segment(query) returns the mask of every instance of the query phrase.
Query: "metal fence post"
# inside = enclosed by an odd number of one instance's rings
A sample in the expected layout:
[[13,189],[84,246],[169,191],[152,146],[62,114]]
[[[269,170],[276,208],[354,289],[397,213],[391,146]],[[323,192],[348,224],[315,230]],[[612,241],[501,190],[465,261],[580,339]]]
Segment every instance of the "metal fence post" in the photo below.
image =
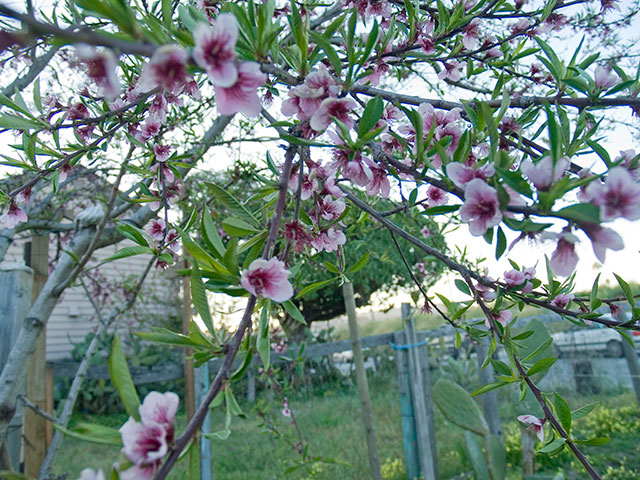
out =
[[[405,468],[408,480],[412,480],[420,476],[420,468],[419,457],[417,447],[417,436],[416,432],[413,405],[411,398],[411,390],[409,384],[409,371],[407,350],[399,349],[395,349],[398,384],[398,388],[400,397],[402,429],[403,435],[403,446],[405,462]],[[403,345],[407,343],[405,332],[395,332],[393,337],[395,345]]]
[[[33,273],[32,269],[22,264],[13,263],[0,266],[0,312],[4,313],[0,317],[0,372],[4,366],[12,346],[31,305],[32,295]],[[16,412],[9,426],[9,432],[7,436],[7,446],[12,466],[17,472],[20,464],[21,438],[22,434],[23,412],[22,402],[18,402],[16,406]]]
[[[414,319],[410,314],[411,310],[409,304],[403,303],[401,308],[406,338],[408,343],[407,348],[410,377],[410,384],[416,428],[418,452],[422,477],[426,479],[439,478],[438,471],[436,446],[435,441],[435,430],[432,405],[432,399],[427,350],[420,351],[420,346],[417,341]],[[427,361],[423,369],[422,360]]]
[[[200,480],[213,480],[212,467],[212,462],[211,441],[203,435],[200,438],[199,451],[200,449]],[[204,365],[195,369],[195,374],[196,408],[202,403],[209,389],[209,364]],[[201,428],[201,433],[206,434],[211,433],[210,413],[207,414]]]

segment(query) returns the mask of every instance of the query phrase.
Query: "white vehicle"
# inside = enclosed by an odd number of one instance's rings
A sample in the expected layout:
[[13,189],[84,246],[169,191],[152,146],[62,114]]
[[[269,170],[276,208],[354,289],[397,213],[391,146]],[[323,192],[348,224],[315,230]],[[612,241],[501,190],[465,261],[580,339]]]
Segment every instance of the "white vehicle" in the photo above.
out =
[[615,358],[622,357],[624,354],[622,341],[624,341],[620,334],[615,330],[593,322],[589,327],[572,326],[569,330],[562,332],[552,334],[555,353],[559,356],[589,352],[598,352],[602,353],[606,356]]

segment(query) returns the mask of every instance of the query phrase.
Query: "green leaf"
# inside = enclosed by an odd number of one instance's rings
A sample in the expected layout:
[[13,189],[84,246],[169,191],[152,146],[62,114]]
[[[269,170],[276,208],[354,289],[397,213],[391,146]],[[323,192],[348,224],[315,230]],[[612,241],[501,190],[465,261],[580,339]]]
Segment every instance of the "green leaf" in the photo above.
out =
[[502,381],[499,381],[491,383],[482,386],[477,389],[470,394],[471,397],[476,396],[499,388],[506,385],[510,384],[512,382]]
[[498,227],[497,233],[498,233],[497,237],[495,257],[497,261],[505,252],[507,246],[506,237],[501,227]]
[[141,246],[145,247],[149,247],[149,245],[154,245],[155,243],[151,237],[145,231],[130,223],[124,222],[118,224],[116,228],[123,236],[131,240]]
[[588,404],[572,412],[572,418],[573,420],[577,420],[586,416],[590,413],[596,408],[600,405],[600,402],[594,402],[589,404]]
[[556,213],[564,218],[577,222],[600,223],[600,218],[599,207],[591,203],[580,203],[565,207],[554,213]]
[[602,303],[603,302],[598,299],[598,287],[600,275],[600,273],[599,273],[594,281],[590,294],[590,310],[595,311]]
[[535,363],[527,372],[527,376],[531,376],[546,370],[548,369],[556,362],[557,358],[542,358]]
[[629,304],[633,307],[635,307],[635,300],[631,289],[627,282],[621,278],[621,277],[614,273],[614,275],[624,294]]
[[370,255],[369,251],[367,251],[347,270],[347,274],[353,274],[357,272],[366,266],[369,260],[370,256]]
[[[112,436],[103,436],[81,433],[74,430],[76,429],[69,429],[62,426],[58,424],[53,424],[53,428],[59,431],[65,435],[69,437],[77,439],[86,442],[94,443],[99,444],[121,446],[122,444],[121,438],[117,438]],[[119,431],[117,436],[120,437]]]
[[202,279],[201,273],[195,261],[191,271],[191,281],[190,283],[192,300],[197,312],[203,321],[208,330],[212,333],[215,331],[211,315],[205,288]]
[[302,324],[306,325],[306,321],[301,313],[296,306],[291,300],[289,300],[281,303],[284,308],[289,315],[298,322]]
[[212,220],[211,215],[208,208],[205,205],[202,215],[201,228],[204,239],[207,245],[212,251],[212,252],[219,260],[225,255],[225,247]]
[[378,95],[370,100],[367,104],[358,125],[358,136],[361,137],[363,136],[373,129],[382,116],[384,107],[382,98]]
[[323,35],[314,31],[310,31],[310,34],[315,43],[324,51],[336,74],[339,78],[341,73],[342,63],[330,41]]
[[152,331],[134,332],[135,335],[139,337],[152,342],[184,347],[189,347],[196,348],[206,346],[204,347],[209,347],[210,343],[205,340],[200,340],[196,341],[192,338],[183,334],[160,328],[156,328]]
[[313,283],[313,284],[308,285],[301,290],[295,298],[298,299],[308,294],[325,287],[336,281],[340,277],[335,277],[330,279]]
[[612,165],[612,161],[607,150],[596,142],[591,140],[587,140],[586,142],[593,150],[604,162],[609,169]]
[[556,413],[563,427],[568,435],[570,434],[572,423],[571,409],[565,400],[559,395],[556,392],[554,395],[554,405]]
[[468,286],[464,281],[460,279],[456,279],[454,283],[460,292],[465,293],[465,294],[470,296],[472,295],[470,290]]
[[111,352],[109,358],[109,368],[110,376],[127,414],[137,421],[140,421],[138,409],[141,404],[132,379],[130,373],[118,334],[116,333],[113,340]]
[[270,363],[270,352],[269,329],[269,315],[270,303],[268,299],[262,309],[259,321],[259,325],[257,343],[257,349],[265,370],[268,370]]
[[32,129],[38,129],[42,126],[39,123],[26,119],[23,117],[11,114],[0,114],[0,128],[7,129],[11,129],[20,130],[24,131]]
[[143,254],[153,254],[154,252],[151,248],[147,247],[139,246],[132,246],[123,248],[118,251],[113,255],[102,261],[106,262],[128,257]]
[[222,223],[224,230],[231,236],[236,236],[240,237],[244,236],[253,235],[259,231],[250,224],[239,218],[234,217],[230,217],[225,219]]
[[260,227],[260,222],[249,209],[226,190],[214,183],[208,182],[209,187],[211,188],[216,199],[230,210],[237,216],[246,222],[256,227]]
[[34,118],[30,111],[24,107],[21,106],[14,102],[6,96],[0,93],[0,105],[3,105],[13,110],[24,114],[32,119]]
[[586,440],[578,440],[574,443],[576,443],[589,446],[600,446],[606,444],[610,441],[610,438],[606,437],[593,437],[593,438]]
[[168,28],[171,24],[172,20],[173,10],[172,1],[170,0],[162,0],[162,12],[163,22]]
[[554,453],[559,452],[563,448],[566,443],[566,439],[561,437],[551,442],[543,447],[536,452],[541,453]]

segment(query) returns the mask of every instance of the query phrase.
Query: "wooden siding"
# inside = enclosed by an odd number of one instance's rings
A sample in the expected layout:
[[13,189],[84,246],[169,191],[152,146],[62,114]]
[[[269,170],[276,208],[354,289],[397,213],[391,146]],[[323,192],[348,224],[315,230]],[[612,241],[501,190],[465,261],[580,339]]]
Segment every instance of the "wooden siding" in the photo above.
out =
[[[82,342],[87,334],[98,326],[95,312],[81,285],[66,289],[55,307],[47,325],[46,361],[68,359],[74,343]],[[170,314],[176,315],[180,311],[168,312],[166,302],[155,302],[149,294],[152,289],[158,297],[168,300],[174,292],[180,292],[179,279],[169,279],[167,272],[158,272],[153,266],[143,289],[143,294],[136,307],[138,315],[161,317]],[[109,280],[119,280],[131,275],[141,276],[151,257],[147,255],[139,255],[110,262],[99,267],[100,273]],[[23,262],[24,245],[28,239],[21,239],[13,242],[1,263],[16,262]],[[116,245],[104,248],[95,252],[89,267],[112,255],[122,247],[134,245],[128,239]],[[129,331],[131,321],[126,314],[119,321],[117,328],[123,332]],[[108,315],[112,308],[106,306],[102,315]],[[50,250],[50,258],[54,248],[52,244]]]

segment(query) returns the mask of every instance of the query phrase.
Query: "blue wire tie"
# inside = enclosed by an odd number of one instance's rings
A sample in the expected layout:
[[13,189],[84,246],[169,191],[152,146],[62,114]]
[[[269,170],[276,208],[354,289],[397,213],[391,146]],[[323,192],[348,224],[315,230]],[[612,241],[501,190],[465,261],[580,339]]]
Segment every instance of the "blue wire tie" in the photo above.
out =
[[413,348],[417,348],[419,347],[427,344],[427,340],[414,344],[397,345],[392,342],[389,342],[390,346],[394,349],[399,350],[408,350]]

